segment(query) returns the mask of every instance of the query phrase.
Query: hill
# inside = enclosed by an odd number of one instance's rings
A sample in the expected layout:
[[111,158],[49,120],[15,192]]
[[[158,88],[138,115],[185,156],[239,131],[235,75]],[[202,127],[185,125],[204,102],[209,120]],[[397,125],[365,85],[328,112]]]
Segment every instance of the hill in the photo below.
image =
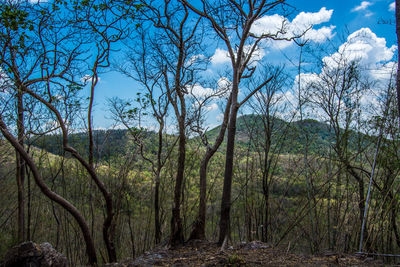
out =
[[[318,121],[309,119],[301,121],[289,122],[283,120],[275,117],[276,118],[271,118],[271,124],[273,124],[271,140],[272,149],[281,153],[291,153],[295,154],[303,152],[304,147],[308,141],[310,153],[320,153],[327,150],[334,137],[333,132],[329,130],[329,125]],[[248,146],[251,139],[256,140],[252,143],[260,143],[264,142],[265,136],[263,121],[262,116],[250,114],[239,117],[237,121],[237,130],[236,139],[238,146]],[[221,127],[219,126],[207,132],[210,139],[215,139]]]
[[[118,129],[116,130],[96,130],[93,132],[95,145],[94,156],[96,160],[106,160],[116,155],[124,153],[128,142],[127,131]],[[53,154],[60,155],[64,155],[61,135],[57,134],[52,134],[38,137],[31,140],[32,145],[43,149]],[[87,133],[74,133],[69,136],[69,144],[72,146],[84,155],[88,155],[88,147],[89,139]]]
[[[334,141],[334,133],[329,129],[329,125],[318,121],[309,119],[301,121],[288,122],[277,118],[271,118],[273,125],[273,132],[271,137],[272,151],[279,153],[286,153],[293,154],[302,153],[306,144],[308,143],[310,153],[327,153],[330,144]],[[95,154],[96,160],[106,160],[124,153],[129,146],[130,135],[128,130],[120,129],[112,130],[94,130]],[[254,144],[263,144],[265,136],[262,117],[257,115],[243,115],[237,119],[237,128],[236,141],[238,147],[249,147],[253,150],[256,149]],[[33,145],[46,150],[57,155],[63,155],[62,144],[62,140],[60,135],[47,135],[36,138],[32,142]],[[88,153],[88,137],[86,133],[77,133],[70,135],[69,139],[72,146],[85,155]],[[157,141],[157,134],[151,131],[143,132],[145,141],[150,148],[150,153],[155,153]],[[208,130],[207,135],[210,140],[215,140],[221,126]],[[364,135],[352,132],[351,137],[354,141],[357,136]],[[226,146],[225,139],[221,149]],[[190,140],[195,141],[196,137]],[[251,144],[249,140],[254,140]]]

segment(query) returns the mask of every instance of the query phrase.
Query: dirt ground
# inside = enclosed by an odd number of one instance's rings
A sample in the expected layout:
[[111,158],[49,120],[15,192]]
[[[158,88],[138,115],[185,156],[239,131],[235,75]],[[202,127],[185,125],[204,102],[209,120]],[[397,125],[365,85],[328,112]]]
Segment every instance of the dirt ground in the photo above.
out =
[[175,249],[161,248],[148,252],[134,260],[130,259],[126,259],[120,263],[106,266],[121,267],[146,266],[172,266],[176,267],[197,266],[211,267],[212,266],[387,266],[380,261],[364,256],[348,255],[331,252],[313,256],[288,253],[279,249],[270,247],[266,244],[261,242],[255,241],[248,243],[243,243],[234,247],[228,247],[223,251],[214,243],[202,241],[193,241],[183,246]]

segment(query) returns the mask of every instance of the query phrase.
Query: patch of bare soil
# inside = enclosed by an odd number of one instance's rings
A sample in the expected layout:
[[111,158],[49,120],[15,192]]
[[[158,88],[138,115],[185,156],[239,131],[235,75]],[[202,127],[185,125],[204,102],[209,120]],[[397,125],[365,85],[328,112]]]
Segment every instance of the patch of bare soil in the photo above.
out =
[[382,262],[374,260],[370,258],[334,253],[326,253],[322,255],[302,255],[290,253],[271,247],[264,243],[256,241],[248,243],[243,243],[237,246],[227,248],[223,252],[217,244],[198,240],[190,242],[184,246],[174,249],[161,248],[145,254],[133,260],[128,259],[120,263],[106,266],[122,267],[145,266],[172,266],[176,267],[197,266],[209,267],[214,266],[385,266]]

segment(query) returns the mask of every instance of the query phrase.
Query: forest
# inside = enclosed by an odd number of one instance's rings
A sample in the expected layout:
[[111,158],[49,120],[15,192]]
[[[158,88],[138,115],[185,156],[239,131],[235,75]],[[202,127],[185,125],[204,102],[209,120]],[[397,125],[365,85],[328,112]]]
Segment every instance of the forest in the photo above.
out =
[[[9,249],[25,241],[48,242],[67,257],[70,266],[90,265],[95,266],[137,257],[157,247],[177,248],[192,240],[209,240],[223,249],[242,242],[260,241],[274,248],[313,255],[323,252],[400,254],[400,202],[399,81],[396,45],[388,48],[385,43],[374,65],[370,64],[369,46],[372,40],[381,40],[368,28],[343,34],[342,43],[334,42],[333,26],[318,28],[333,12],[321,6],[316,13],[299,12],[295,1],[283,0],[163,0],[51,0],[47,1],[1,0],[0,8],[0,261]],[[118,96],[105,99],[106,116],[111,126],[99,127],[101,87],[106,75],[116,75],[111,86]],[[292,49],[277,60],[272,54],[272,49],[284,49],[290,45]],[[400,25],[386,19],[387,26],[400,36]],[[126,97],[121,77],[127,81],[131,95]],[[362,51],[354,50],[361,43]]]

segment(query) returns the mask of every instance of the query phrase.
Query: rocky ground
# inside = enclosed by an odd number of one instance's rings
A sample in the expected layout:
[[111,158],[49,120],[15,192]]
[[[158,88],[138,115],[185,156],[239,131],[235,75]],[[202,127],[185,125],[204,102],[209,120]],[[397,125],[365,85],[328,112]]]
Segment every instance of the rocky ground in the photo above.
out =
[[280,249],[270,247],[267,244],[255,241],[248,243],[244,243],[234,247],[228,247],[223,251],[214,243],[199,241],[192,241],[184,246],[176,249],[161,248],[148,252],[134,260],[130,258],[117,264],[109,264],[105,266],[119,267],[148,266],[173,266],[177,267],[190,266],[251,266],[387,266],[380,261],[364,256],[348,255],[329,252],[325,252],[324,254],[311,256],[289,253]]

